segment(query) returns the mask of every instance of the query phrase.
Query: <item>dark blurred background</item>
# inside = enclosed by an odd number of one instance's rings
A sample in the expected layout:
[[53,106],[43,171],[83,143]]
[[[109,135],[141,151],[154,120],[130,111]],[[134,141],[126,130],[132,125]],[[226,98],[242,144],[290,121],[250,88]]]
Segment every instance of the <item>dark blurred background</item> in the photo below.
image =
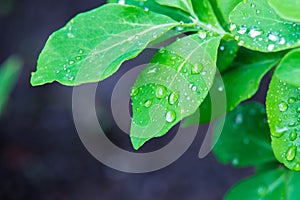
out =
[[[0,120],[0,199],[7,200],[13,199],[20,200],[71,200],[122,199],[143,200],[178,199],[192,200],[196,199],[213,200],[221,199],[225,192],[237,181],[253,173],[253,169],[237,169],[219,164],[211,153],[204,159],[198,159],[198,152],[204,137],[200,130],[192,145],[184,155],[174,163],[163,169],[155,172],[144,174],[129,174],[116,171],[105,166],[91,156],[80,141],[73,122],[71,104],[72,88],[63,86],[56,83],[34,88],[29,85],[30,72],[34,71],[38,55],[50,34],[62,26],[76,14],[99,6],[105,2],[100,0],[0,0],[0,63],[13,54],[19,54],[24,60],[24,64],[20,77],[2,116]],[[110,109],[110,99],[112,87],[125,71],[129,69],[135,61],[131,61],[124,65],[118,73],[100,84],[101,90],[97,94],[97,104],[107,125],[107,135],[111,140],[125,148],[130,148],[129,137],[121,131],[114,123]],[[153,149],[171,139],[170,134],[162,139],[154,140],[147,144],[145,148]],[[150,57],[151,52],[142,58],[142,60]]]

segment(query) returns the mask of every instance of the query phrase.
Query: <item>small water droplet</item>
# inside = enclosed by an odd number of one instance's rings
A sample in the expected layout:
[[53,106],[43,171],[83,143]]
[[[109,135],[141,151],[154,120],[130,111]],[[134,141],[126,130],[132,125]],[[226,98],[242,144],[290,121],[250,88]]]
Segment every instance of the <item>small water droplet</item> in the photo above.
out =
[[300,113],[300,106],[296,108],[296,112],[299,113]]
[[198,74],[202,71],[203,67],[202,64],[199,63],[198,65],[198,63],[192,66],[192,74]]
[[239,115],[238,113],[235,119],[235,124],[239,125],[240,124],[243,122],[243,116],[240,112]]
[[255,4],[253,3],[251,3],[251,7],[254,8],[255,6]]
[[218,91],[221,92],[225,89],[221,86],[219,88],[218,86]]
[[291,132],[289,137],[291,141],[294,141],[297,137],[297,130],[294,130]]
[[199,36],[201,39],[205,39],[207,35],[206,31],[200,30],[199,32]]
[[295,103],[296,99],[297,98],[291,97],[288,99],[288,103],[291,104]]
[[174,104],[178,101],[179,97],[179,94],[176,92],[172,92],[174,93],[170,94],[169,98],[169,102],[172,106]]
[[224,46],[220,46],[220,50],[223,51],[225,50],[225,47]]
[[166,113],[166,117],[165,117],[167,122],[169,122],[170,123],[175,121],[176,117],[176,113],[173,111],[169,111]]
[[259,14],[260,12],[260,10],[256,10],[256,13]]
[[268,52],[269,51],[272,51],[275,47],[275,45],[273,44],[269,44],[267,47]]
[[281,44],[282,45],[286,43],[286,40],[283,38],[281,38],[279,42],[279,44]]
[[59,74],[60,72],[60,70],[56,70],[56,74]]
[[69,80],[71,81],[74,80],[74,76],[69,76]]
[[167,91],[166,87],[165,87],[161,85],[157,86],[156,90],[156,94],[155,92],[157,98],[162,99],[160,98],[164,98],[167,92]]
[[278,40],[278,36],[277,36],[273,34],[269,34],[268,36],[269,40],[274,41],[274,42]]
[[290,147],[286,153],[286,159],[287,161],[291,161],[295,158],[297,149],[298,148],[294,145]]
[[79,50],[79,54],[83,54],[83,50]]
[[79,61],[83,58],[81,56],[77,56],[76,59],[78,61]]
[[268,193],[268,187],[264,185],[260,185],[258,188],[257,192],[259,197],[263,197],[267,195]]
[[254,38],[262,34],[262,32],[254,29],[251,29],[249,33],[249,36],[253,38]]
[[236,29],[236,24],[231,23],[229,27],[229,30],[232,31],[235,29]]
[[296,163],[293,169],[296,171],[300,171],[300,163]]
[[242,35],[246,33],[247,29],[246,27],[241,27],[237,32]]
[[130,92],[131,97],[133,97],[137,95],[139,91],[138,88],[134,87],[132,88],[131,89],[131,94]]
[[149,10],[149,8],[145,7],[144,9],[147,13]]
[[232,160],[232,164],[233,166],[237,166],[239,163],[239,159],[236,158]]
[[69,63],[71,65],[73,65],[75,62],[76,61],[70,60]]
[[285,112],[288,108],[288,105],[284,102],[280,102],[282,103],[278,104],[278,107],[281,112]]
[[148,107],[147,108],[151,106],[152,105],[152,101],[151,100],[147,100],[148,101],[145,101],[144,105],[146,106],[144,107]]
[[196,86],[192,86],[191,90],[192,88],[192,91],[196,91],[197,89],[197,87]]

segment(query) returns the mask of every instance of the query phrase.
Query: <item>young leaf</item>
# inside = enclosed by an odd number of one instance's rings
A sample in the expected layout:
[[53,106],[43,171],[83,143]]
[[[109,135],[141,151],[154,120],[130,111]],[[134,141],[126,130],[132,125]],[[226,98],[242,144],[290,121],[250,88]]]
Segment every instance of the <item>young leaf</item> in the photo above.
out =
[[244,104],[239,106],[234,110],[226,115],[226,118],[224,127],[217,122],[215,125],[214,130],[218,130],[221,129],[222,131],[213,150],[214,153],[220,162],[225,163],[231,163],[235,166],[242,167],[254,165],[260,165],[266,163],[271,162],[276,160],[272,151],[271,145],[271,141],[269,135],[269,129],[268,125],[264,106],[258,103],[251,102],[251,103]]
[[203,39],[198,36],[198,33],[178,40],[164,49],[162,49],[156,54],[151,63],[139,76],[132,90],[132,102],[133,116],[130,135],[133,146],[136,150],[151,138],[163,136],[169,129],[185,117],[194,113],[205,97],[212,84],[215,73],[216,67],[217,49],[221,40],[220,36],[209,35]]
[[39,57],[38,62],[37,71],[32,74],[31,83],[34,86],[57,81],[65,85],[78,85],[84,83],[100,81],[112,75],[124,61],[135,57],[152,41],[156,39],[166,32],[179,24],[173,20],[166,16],[151,12],[148,12],[138,7],[113,4],[108,4],[101,7],[79,15],[73,19],[63,28],[51,35]]
[[269,5],[275,10],[278,15],[287,20],[300,22],[300,11],[299,13],[300,7],[300,1],[298,0],[285,0],[284,3],[280,0],[268,0]]
[[293,170],[300,171],[300,149],[298,148],[300,144],[299,134],[300,126],[300,87],[296,87],[288,84],[280,80],[274,75],[271,81],[268,92],[267,97],[266,106],[267,104],[267,112],[269,124],[272,136],[272,147],[275,155],[279,162],[283,163],[287,167]]
[[247,1],[244,1],[237,5],[230,15],[230,23],[231,21],[230,29],[235,36],[239,40],[239,44],[247,48],[254,50],[265,52],[271,52],[278,51],[295,47],[300,46],[300,23],[285,20],[280,17],[269,5],[266,0],[251,0]]
[[278,66],[277,72],[276,73],[277,78],[286,82],[289,84],[296,86],[300,86],[300,49],[297,49],[290,51],[281,61]]
[[253,176],[242,181],[237,184],[232,188],[228,191],[224,199],[227,200],[237,200],[241,199],[246,200],[252,200],[256,199],[265,200],[273,200],[277,199],[288,200],[295,200],[299,198],[300,180],[300,173],[294,172],[289,171],[285,169],[274,169],[276,170],[269,171]]
[[9,96],[19,74],[21,66],[22,66],[22,62],[19,57],[13,56],[12,56],[6,60],[2,65],[0,69],[0,86],[1,84],[0,91],[0,116],[4,108],[6,102]]
[[[234,62],[231,68],[224,73],[221,78],[220,76],[215,77],[215,81],[210,91],[212,93],[222,95],[222,93],[226,92],[227,102],[226,100],[227,107],[227,111],[231,111],[239,104],[243,101],[248,99],[252,97],[257,91],[261,80],[270,69],[281,59],[282,53],[267,54],[254,52],[245,49],[241,49],[238,53],[237,58]],[[211,119],[211,101],[208,95],[200,107],[200,123],[208,123]],[[195,118],[188,118],[185,123],[186,126],[190,125],[199,124],[199,121],[194,121]],[[218,112],[220,113],[214,115],[212,119],[214,119],[226,113]],[[221,85],[222,80],[225,86]],[[213,100],[218,101],[218,98]]]

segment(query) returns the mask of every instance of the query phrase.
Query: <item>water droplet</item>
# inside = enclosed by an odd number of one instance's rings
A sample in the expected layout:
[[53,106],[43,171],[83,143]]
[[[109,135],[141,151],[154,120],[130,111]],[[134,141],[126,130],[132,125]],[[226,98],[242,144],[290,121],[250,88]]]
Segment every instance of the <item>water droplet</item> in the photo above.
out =
[[74,76],[69,76],[69,80],[71,81],[74,80]]
[[199,36],[201,39],[205,39],[207,35],[207,33],[205,31],[201,30],[199,32]]
[[76,61],[70,60],[69,63],[71,65],[73,65],[75,62]]
[[235,29],[236,29],[236,25],[231,23],[229,26],[229,30],[232,31]]
[[286,40],[283,38],[281,38],[279,42],[279,44],[281,44],[282,45],[286,43]]
[[297,137],[297,130],[295,130],[291,132],[289,137],[291,141],[294,141]]
[[169,102],[172,106],[174,104],[178,101],[179,97],[179,94],[176,92],[172,92],[174,93],[170,94],[169,98]]
[[161,85],[157,86],[156,90],[156,94],[155,92],[157,98],[162,99],[160,98],[164,98],[167,92],[167,91],[166,87],[165,87]]
[[269,51],[272,51],[275,47],[275,45],[273,44],[269,44],[267,47],[268,52]]
[[225,50],[225,47],[224,46],[220,46],[220,50],[223,51]]
[[268,193],[268,187],[264,185],[260,185],[258,188],[257,192],[259,196],[259,197],[263,197],[267,195]]
[[193,64],[192,70],[192,74],[198,74],[202,71],[203,67],[201,64],[195,64],[194,66]]
[[253,38],[254,38],[262,34],[262,32],[254,29],[251,29],[249,33],[249,36]]
[[239,113],[239,115],[238,113],[235,119],[235,123],[238,125],[242,123],[243,121],[243,115]]
[[275,133],[274,131],[270,133],[272,134],[272,136],[279,138],[288,131],[288,128],[286,127],[281,128],[276,126],[275,129]]
[[256,13],[259,14],[260,12],[260,10],[256,10]]
[[145,7],[144,9],[147,13],[149,10],[149,8]]
[[60,70],[56,70],[56,74],[59,74],[60,72]]
[[233,166],[237,166],[239,164],[239,160],[236,158],[232,160],[232,164]]
[[247,29],[246,27],[241,27],[237,32],[242,35],[246,33]]
[[294,145],[290,147],[286,153],[286,159],[287,161],[291,161],[295,158],[297,149],[298,148]]
[[225,89],[221,86],[219,88],[218,86],[218,91],[221,92]]
[[123,5],[125,5],[125,0],[119,0],[118,3],[118,4]]
[[76,59],[78,61],[79,61],[83,58],[81,56],[77,56]]
[[183,29],[183,27],[181,26],[179,26],[177,27],[176,28],[177,31],[182,31]]
[[296,171],[300,171],[300,163],[296,163],[293,169]]
[[244,40],[243,42],[242,40],[238,42],[238,45],[241,46],[244,44]]
[[197,87],[196,86],[192,86],[191,90],[192,88],[192,91],[196,91],[197,89]]
[[166,114],[166,121],[170,123],[175,121],[176,117],[176,113],[173,111],[168,111]]
[[296,122],[292,121],[287,125],[290,127],[292,127],[296,125]]
[[269,40],[274,41],[274,42],[278,40],[278,36],[277,36],[273,34],[269,34],[268,36]]
[[83,54],[83,50],[79,50],[79,54]]
[[251,3],[251,7],[254,8],[255,6],[255,4],[253,3]]
[[297,98],[291,97],[288,99],[288,103],[291,104],[295,103],[296,99]]
[[145,107],[149,108],[147,107],[150,107],[152,105],[152,101],[151,100],[148,100],[144,103]]
[[138,88],[134,87],[132,88],[131,89],[131,94],[130,92],[131,97],[133,97],[137,95],[139,91]]
[[278,107],[281,112],[285,112],[288,108],[288,106],[285,102],[281,102],[278,106]]
[[296,108],[296,112],[299,113],[300,113],[300,106]]

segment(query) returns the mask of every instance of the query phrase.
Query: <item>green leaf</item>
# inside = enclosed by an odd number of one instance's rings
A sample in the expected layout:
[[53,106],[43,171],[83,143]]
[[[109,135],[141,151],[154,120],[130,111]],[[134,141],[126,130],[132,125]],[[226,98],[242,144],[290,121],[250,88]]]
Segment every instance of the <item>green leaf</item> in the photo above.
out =
[[229,69],[231,66],[232,62],[233,62],[239,48],[236,41],[231,39],[227,40],[222,40],[219,48],[218,53],[217,66],[220,72],[222,73]]
[[163,136],[167,131],[185,117],[194,113],[202,102],[212,84],[216,69],[217,49],[221,40],[221,36],[209,35],[204,39],[200,38],[197,33],[195,34],[178,40],[165,48],[160,50],[155,56],[148,67],[140,74],[132,90],[132,102],[133,116],[130,135],[133,146],[136,150],[151,138]]
[[[153,0],[149,0],[145,1],[141,0],[125,0],[124,4],[125,3],[127,5],[132,5],[143,8],[144,10],[148,10],[165,15],[166,15],[172,18],[177,21],[181,21],[186,23],[191,22],[190,15],[187,13],[179,9],[172,7],[164,6],[159,4]],[[119,2],[118,0],[116,3]]]
[[22,62],[20,58],[16,56],[12,56],[6,60],[1,66],[0,71],[0,86],[1,84],[0,91],[0,114],[2,113],[5,105],[14,86],[17,80],[18,74],[19,76],[20,69],[22,65]]
[[267,104],[267,112],[269,124],[272,136],[272,147],[275,155],[279,162],[283,163],[287,168],[298,171],[300,170],[300,148],[299,150],[300,141],[299,137],[300,133],[300,87],[296,87],[288,84],[285,82],[280,80],[274,75],[271,81],[268,92],[267,97],[266,106]]
[[217,2],[218,7],[223,16],[224,19],[228,24],[229,20],[229,16],[231,12],[242,0],[225,0],[227,1],[221,0],[216,0]]
[[284,3],[280,0],[268,0],[269,5],[275,10],[278,15],[287,20],[300,22],[300,11],[299,13],[300,7],[300,1],[298,0],[285,0]]
[[288,83],[289,84],[296,86],[300,86],[300,49],[296,49],[291,51],[281,60],[281,61],[278,66],[278,68],[276,74],[277,78],[278,78]]
[[245,104],[239,106],[234,110],[226,115],[224,127],[219,122],[216,123],[214,129],[217,133],[221,132],[220,138],[216,138],[217,136],[215,132],[214,136],[217,141],[213,151],[220,162],[225,163],[223,164],[231,163],[235,166],[240,167],[244,167],[254,165],[259,165],[270,162],[276,161],[271,146],[270,131],[267,123],[267,119],[264,106],[258,103],[253,102]]
[[[267,72],[280,60],[282,53],[267,54],[249,51],[250,50],[241,49],[238,53],[237,58],[234,62],[231,68],[224,73],[221,78],[219,75],[215,79],[215,81],[209,93],[214,93],[215,98],[214,101],[221,99],[222,93],[226,92],[227,102],[226,100],[227,107],[227,111],[231,111],[239,104],[243,101],[251,98],[257,91],[259,87],[260,82]],[[200,123],[206,123],[216,118],[224,114],[224,110],[220,109],[220,113],[215,113],[213,117],[211,115],[211,101],[209,95],[204,101],[200,107]],[[188,118],[185,123],[185,126],[199,124],[199,121],[194,121],[192,117],[191,119]],[[224,84],[223,86],[222,81]]]
[[300,23],[285,20],[280,17],[269,5],[266,0],[250,0],[248,1],[244,1],[237,5],[230,15],[230,23],[231,21],[230,29],[235,36],[238,41],[239,39],[239,44],[247,48],[258,51],[267,52],[271,52],[278,51],[295,47],[300,46]]
[[295,200],[299,198],[300,180],[300,173],[296,172],[292,172],[285,169],[278,169],[259,174],[246,179],[240,182],[228,191],[224,199],[227,200],[241,200],[239,199],[248,200],[258,200],[256,199],[265,200],[273,200],[277,199],[284,200]]
[[191,0],[153,0],[156,2],[161,5],[172,7],[174,7],[182,10],[188,13],[191,13],[192,15],[193,11],[192,10],[193,8]]
[[192,0],[195,12],[197,16],[201,22],[207,24],[208,26],[212,26],[216,28],[221,30],[220,32],[224,31],[223,30],[219,23],[217,18],[215,14],[211,4],[209,1],[210,0],[200,0],[202,1],[196,0]]
[[63,28],[51,35],[40,55],[38,61],[37,71],[32,74],[31,84],[35,86],[56,81],[65,85],[78,85],[84,83],[101,81],[115,73],[121,64],[125,61],[135,57],[152,41],[158,38],[166,32],[179,24],[173,20],[166,16],[151,12],[148,12],[140,8],[132,6],[125,6],[114,4],[108,4],[101,7],[85,13],[80,14],[73,19]]

